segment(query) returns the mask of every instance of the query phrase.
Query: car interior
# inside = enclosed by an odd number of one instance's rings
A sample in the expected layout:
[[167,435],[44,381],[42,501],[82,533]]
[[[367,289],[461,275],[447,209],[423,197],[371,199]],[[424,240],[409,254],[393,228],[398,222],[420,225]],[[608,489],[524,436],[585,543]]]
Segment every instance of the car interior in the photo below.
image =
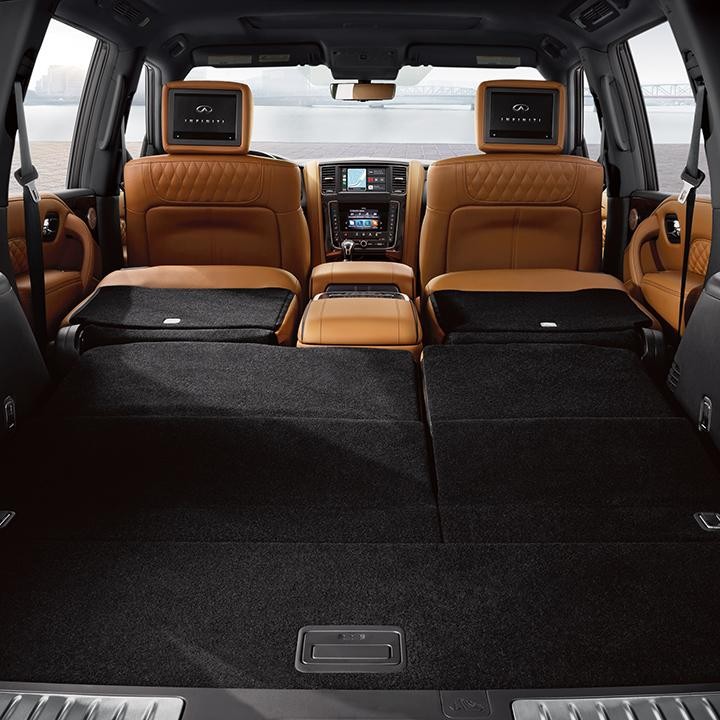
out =
[[[0,600],[0,720],[166,720],[243,717],[253,720],[716,720],[720,715],[720,578],[720,426],[712,404],[720,395],[720,188],[720,146],[712,131],[720,110],[720,13],[701,0],[501,0],[395,3],[120,0],[4,0],[0,8],[0,391],[0,541],[4,570]],[[662,64],[673,56],[680,78]]]

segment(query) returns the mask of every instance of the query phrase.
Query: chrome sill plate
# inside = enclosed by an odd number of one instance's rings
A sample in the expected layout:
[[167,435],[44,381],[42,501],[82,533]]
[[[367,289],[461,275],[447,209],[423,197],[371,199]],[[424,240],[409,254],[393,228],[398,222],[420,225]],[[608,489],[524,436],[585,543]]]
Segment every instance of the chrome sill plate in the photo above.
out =
[[46,694],[22,692],[2,691],[0,695],[0,718],[13,720],[180,720],[184,706],[184,700],[176,697],[134,697],[59,694],[51,693]]
[[514,701],[512,705],[514,720],[720,720],[720,693],[702,694],[613,697],[525,699]]

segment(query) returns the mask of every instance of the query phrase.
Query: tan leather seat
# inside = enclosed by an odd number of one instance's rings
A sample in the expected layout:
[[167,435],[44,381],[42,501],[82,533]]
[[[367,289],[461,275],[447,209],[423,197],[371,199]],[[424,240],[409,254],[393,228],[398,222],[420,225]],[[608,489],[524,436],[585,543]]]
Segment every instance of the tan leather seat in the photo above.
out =
[[[310,243],[308,229],[301,206],[301,176],[299,166],[285,161],[248,155],[252,125],[252,95],[248,86],[236,83],[207,81],[169,82],[163,89],[163,143],[166,154],[132,160],[125,166],[125,239],[128,268],[114,272],[99,284],[98,289],[111,285],[188,289],[282,288],[292,291],[295,296],[277,333],[278,343],[289,344],[292,340],[310,268]],[[171,89],[204,92],[231,91],[241,94],[241,135],[238,146],[178,144],[170,141],[169,99]],[[64,318],[65,325],[77,309]]]
[[[681,278],[684,242],[685,206],[680,204],[676,198],[669,198],[658,206],[652,214],[637,227],[625,254],[625,281],[632,294],[641,299],[671,327],[678,331]],[[709,260],[712,234],[712,205],[709,198],[697,198],[693,222],[686,288],[686,299],[703,288]],[[682,241],[671,240],[667,229],[673,227],[676,220],[680,223]]]
[[[252,123],[252,96],[248,86],[235,83],[201,81],[167,83],[163,91],[163,143],[166,154],[132,160],[125,167],[125,187],[127,258],[129,266],[186,265],[249,265],[280,268],[292,273],[304,288],[310,268],[310,243],[308,230],[301,206],[301,176],[299,167],[291,162],[248,155]],[[168,114],[169,92],[174,89],[210,92],[228,90],[242,92],[242,142],[238,147],[181,145],[168,142]]]
[[[53,237],[43,242],[43,254],[45,271],[46,321],[49,337],[54,337],[63,316],[92,289],[94,268],[98,255],[96,244],[87,225],[71,211],[69,207],[54,195],[43,194],[39,207],[40,221],[50,220],[57,225]],[[8,238],[10,254],[20,301],[28,320],[32,322],[31,287],[25,237],[24,208],[22,197],[10,199],[8,207]]]
[[[483,154],[444,160],[430,165],[427,182],[427,209],[420,238],[420,274],[423,288],[435,277],[449,272],[505,269],[544,268],[597,272],[600,268],[602,248],[601,206],[604,170],[598,163],[585,158],[563,155],[566,111],[565,88],[558,83],[538,81],[493,81],[481,84],[477,92],[477,144]],[[488,141],[485,125],[486,93],[497,88],[520,92],[543,90],[556,92],[559,111],[556,135],[551,145],[499,144]]]

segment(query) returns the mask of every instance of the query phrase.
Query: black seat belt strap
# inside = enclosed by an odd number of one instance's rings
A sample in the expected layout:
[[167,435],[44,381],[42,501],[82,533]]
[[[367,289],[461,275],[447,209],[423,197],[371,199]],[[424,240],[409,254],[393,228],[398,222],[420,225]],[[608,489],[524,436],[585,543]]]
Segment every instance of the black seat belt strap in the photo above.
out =
[[21,168],[13,175],[23,189],[23,196],[25,235],[31,288],[33,327],[36,340],[44,355],[47,345],[46,309],[45,304],[45,282],[41,223],[39,211],[40,196],[35,183],[38,177],[38,173],[32,162],[24,110],[22,87],[20,82],[16,80],[14,87],[17,121],[17,133],[20,152]]
[[702,129],[706,98],[706,89],[704,84],[699,84],[696,95],[696,105],[691,139],[688,154],[687,164],[681,176],[684,183],[683,188],[679,196],[679,202],[686,206],[683,251],[678,322],[678,333],[681,333],[684,320],[685,299],[690,249],[692,242],[693,216],[694,214],[697,189],[705,179],[705,175],[699,168],[699,155]]

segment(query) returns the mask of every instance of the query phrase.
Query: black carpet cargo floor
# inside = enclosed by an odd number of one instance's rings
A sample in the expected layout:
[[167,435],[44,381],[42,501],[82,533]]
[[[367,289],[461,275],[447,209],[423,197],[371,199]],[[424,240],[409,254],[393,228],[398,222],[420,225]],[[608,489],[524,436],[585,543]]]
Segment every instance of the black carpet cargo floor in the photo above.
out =
[[[713,639],[720,608],[720,545],[694,523],[692,512],[720,509],[717,472],[691,426],[652,383],[632,352],[594,346],[463,346],[426,349],[424,382],[431,424],[425,422],[416,366],[404,352],[311,350],[216,344],[178,344],[100,348],[86,353],[33,426],[27,426],[10,476],[27,480],[6,485],[2,504],[18,514],[0,534],[2,560],[0,676],[7,681],[258,688],[468,689],[651,685],[717,682],[720,660]],[[293,666],[298,630],[306,625],[395,625],[406,633],[407,666],[391,674],[300,674]]]
[[[265,688],[496,688],[637,685],[714,682],[720,674],[720,659],[713,638],[720,607],[716,568],[720,559],[720,545],[699,543],[431,545],[52,542],[13,544],[3,539],[3,589],[0,600],[3,634],[0,656],[3,680],[82,683]],[[294,670],[294,653],[299,628],[319,624],[380,624],[401,626],[407,635],[407,667],[403,672],[384,675],[305,675]]]
[[[220,343],[196,344],[178,342],[100,347],[85,353],[46,407],[43,415],[23,434],[16,475],[30,474],[35,482],[13,486],[4,499],[19,512],[8,533],[37,537],[125,539],[368,542],[434,542],[440,539],[425,422],[421,418],[417,368],[409,354],[374,350],[317,349],[302,351],[286,348]],[[43,453],[32,450],[42,436]]]
[[433,443],[443,538],[451,542],[510,542],[694,540],[711,541],[720,538],[699,528],[693,514],[720,506],[720,475],[688,419],[680,416],[646,374],[638,357],[628,350],[579,345],[510,345],[430,347],[424,355],[424,379]]

